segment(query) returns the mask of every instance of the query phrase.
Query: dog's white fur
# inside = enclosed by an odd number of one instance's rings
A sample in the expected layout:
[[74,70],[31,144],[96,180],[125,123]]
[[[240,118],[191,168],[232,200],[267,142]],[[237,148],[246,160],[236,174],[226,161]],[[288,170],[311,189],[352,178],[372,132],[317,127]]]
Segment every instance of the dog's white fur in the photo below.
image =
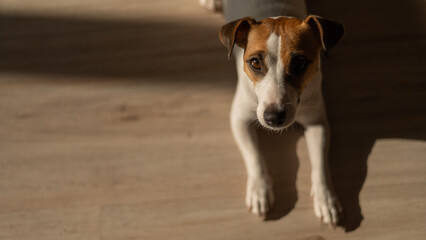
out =
[[[251,81],[244,70],[243,49],[235,45],[233,53],[235,58],[238,75],[238,82],[232,105],[230,118],[232,131],[237,144],[243,156],[248,176],[246,194],[246,204],[253,214],[265,215],[273,204],[274,200],[271,180],[263,157],[259,150],[258,140],[252,123],[255,118],[264,126],[271,129],[278,130],[288,127],[296,121],[304,126],[306,142],[308,147],[312,170],[311,176],[312,182],[311,195],[313,199],[315,215],[325,223],[336,225],[339,219],[340,206],[333,192],[329,178],[327,164],[329,137],[328,123],[321,88],[321,82],[322,78],[320,69],[304,90],[299,103],[297,91],[289,84],[284,84],[284,67],[282,61],[280,61],[281,37],[273,33],[268,38],[267,42],[268,54],[265,60],[268,70],[267,74],[256,85]],[[279,127],[268,126],[263,117],[266,107],[272,104],[279,110],[287,108],[287,116],[284,124]],[[306,8],[303,1],[286,0],[288,1],[279,1],[298,17],[306,17]],[[225,6],[224,12],[228,10],[228,15],[240,17],[238,12],[234,14]],[[257,4],[258,11],[266,14],[261,4]]]

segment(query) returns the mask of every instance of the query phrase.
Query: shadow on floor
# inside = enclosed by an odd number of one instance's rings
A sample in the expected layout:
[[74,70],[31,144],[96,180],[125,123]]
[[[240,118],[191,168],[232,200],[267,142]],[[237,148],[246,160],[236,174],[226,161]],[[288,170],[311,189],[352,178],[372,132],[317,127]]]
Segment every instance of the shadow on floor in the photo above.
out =
[[359,228],[363,218],[362,211],[359,201],[359,196],[367,176],[368,164],[368,157],[377,139],[386,138],[403,138],[421,140],[426,140],[426,96],[425,92],[426,84],[424,62],[424,54],[426,50],[426,20],[425,16],[426,2],[411,0],[400,4],[395,1],[368,1],[346,2],[334,0],[323,0],[321,1],[308,1],[308,8],[312,13],[337,19],[346,25],[346,36],[339,46],[323,64],[325,98],[331,127],[331,146],[330,157],[333,182],[339,198],[342,203],[345,217],[341,224],[348,232]]
[[227,69],[231,71],[231,67],[226,60],[226,52],[218,38],[219,26],[206,26],[196,23],[190,24],[167,19],[162,22],[148,20],[144,21],[89,19],[54,16],[24,15],[14,15],[4,13],[0,15],[0,50],[2,57],[0,61],[0,72],[65,76],[86,77],[104,79],[131,79],[140,80],[153,79],[157,81],[165,79],[177,79],[183,81],[192,81],[185,76],[189,73],[193,74],[215,76],[220,80],[224,79],[223,71],[211,71],[213,65],[217,69]]

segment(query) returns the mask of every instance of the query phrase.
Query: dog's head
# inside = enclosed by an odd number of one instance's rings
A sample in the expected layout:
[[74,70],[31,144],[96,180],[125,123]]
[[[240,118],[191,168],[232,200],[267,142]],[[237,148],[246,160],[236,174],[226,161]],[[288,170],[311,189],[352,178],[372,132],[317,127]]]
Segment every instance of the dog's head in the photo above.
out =
[[344,30],[341,24],[321,17],[311,15],[303,20],[288,17],[268,18],[261,21],[257,21],[249,16],[229,23],[223,26],[220,32],[220,38],[223,44],[227,47],[229,52],[228,57],[231,57],[234,44],[244,49],[243,59],[245,72],[254,85],[255,92],[258,98],[257,115],[259,122],[267,128],[278,130],[290,126],[294,121],[299,100],[304,88],[319,70],[320,50],[327,50],[333,46],[342,38]]

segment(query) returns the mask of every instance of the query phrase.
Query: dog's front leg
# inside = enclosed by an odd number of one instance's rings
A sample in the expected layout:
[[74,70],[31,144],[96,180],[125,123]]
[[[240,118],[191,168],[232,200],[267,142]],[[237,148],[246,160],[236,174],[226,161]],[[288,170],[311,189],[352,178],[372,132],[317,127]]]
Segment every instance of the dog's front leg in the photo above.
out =
[[250,212],[262,216],[266,214],[273,204],[273,195],[271,179],[268,174],[267,168],[262,155],[259,150],[257,137],[253,123],[254,115],[252,107],[248,104],[250,100],[245,99],[245,94],[237,90],[232,106],[231,115],[231,126],[234,137],[243,157],[247,172],[248,178],[246,192],[246,204]]
[[323,119],[313,124],[306,125],[305,136],[309,152],[312,170],[311,175],[312,184],[311,195],[313,197],[314,211],[316,216],[324,222],[336,226],[339,220],[339,212],[341,212],[341,208],[332,188],[331,182],[329,174],[328,161],[329,133],[327,121],[325,117]]

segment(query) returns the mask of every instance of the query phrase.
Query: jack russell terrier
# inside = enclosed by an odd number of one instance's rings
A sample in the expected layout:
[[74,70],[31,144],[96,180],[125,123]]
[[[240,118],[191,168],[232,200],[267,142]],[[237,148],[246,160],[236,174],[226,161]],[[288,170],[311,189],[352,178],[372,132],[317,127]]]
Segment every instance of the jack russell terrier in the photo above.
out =
[[231,110],[231,127],[236,142],[243,156],[248,175],[246,194],[246,204],[252,213],[263,216],[271,209],[274,199],[271,180],[263,157],[259,150],[257,137],[251,122],[256,118],[264,128],[280,131],[298,121],[305,129],[305,136],[312,168],[311,178],[312,182],[311,192],[315,215],[325,223],[336,226],[342,210],[333,190],[329,174],[328,163],[329,131],[325,107],[321,89],[320,52],[328,50],[340,41],[344,32],[343,25],[328,19],[312,15],[307,16],[305,2],[301,0],[247,0],[243,1],[229,0],[223,2],[215,0],[215,4],[205,0],[200,0],[201,4],[223,8],[225,18],[230,22],[222,27],[219,35],[222,42],[228,50],[228,58],[235,57],[238,75],[238,82]]

